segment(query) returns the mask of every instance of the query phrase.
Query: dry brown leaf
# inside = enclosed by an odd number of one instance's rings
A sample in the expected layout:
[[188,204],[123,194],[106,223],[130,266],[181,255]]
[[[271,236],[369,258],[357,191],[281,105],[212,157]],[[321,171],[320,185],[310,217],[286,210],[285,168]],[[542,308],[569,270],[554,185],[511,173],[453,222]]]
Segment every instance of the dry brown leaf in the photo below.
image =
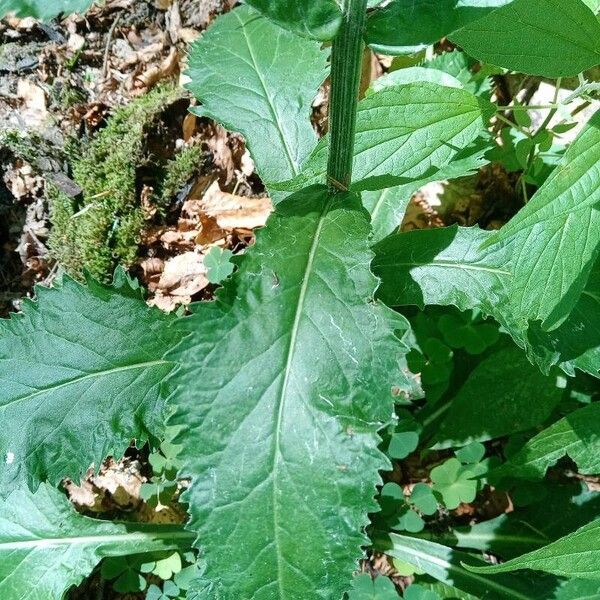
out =
[[17,83],[17,96],[22,102],[20,114],[25,123],[28,128],[36,128],[41,126],[48,116],[45,91],[42,88],[26,79],[19,79]]
[[270,198],[251,198],[232,194],[221,191],[216,181],[207,191],[203,199],[203,210],[206,215],[213,218],[221,229],[231,231],[239,229],[250,230],[264,226],[268,217],[274,209]]
[[158,288],[163,294],[167,293],[173,296],[189,297],[197,293],[206,287],[209,283],[206,277],[206,268],[203,262],[203,255],[196,252],[190,251],[171,258],[165,262],[164,269],[158,283]]

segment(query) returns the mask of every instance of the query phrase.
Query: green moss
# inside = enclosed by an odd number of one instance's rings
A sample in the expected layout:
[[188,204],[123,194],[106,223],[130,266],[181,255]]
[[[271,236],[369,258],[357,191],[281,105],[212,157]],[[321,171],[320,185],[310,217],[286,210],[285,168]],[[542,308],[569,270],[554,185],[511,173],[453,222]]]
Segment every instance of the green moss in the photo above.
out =
[[145,139],[150,126],[156,122],[163,111],[181,97],[181,91],[173,85],[158,88],[115,112],[106,126],[80,154],[73,164],[73,178],[83,191],[83,201],[78,205],[51,185],[47,191],[51,206],[52,229],[50,243],[52,253],[67,271],[75,277],[81,278],[85,269],[100,281],[109,281],[117,263],[129,267],[136,258],[144,216],[139,202],[136,176],[138,167],[146,163]]
[[204,156],[204,152],[200,146],[188,146],[179,152],[172,160],[168,162],[165,168],[165,174],[161,188],[159,198],[159,206],[163,207],[168,205],[176,195],[190,180],[203,163]]

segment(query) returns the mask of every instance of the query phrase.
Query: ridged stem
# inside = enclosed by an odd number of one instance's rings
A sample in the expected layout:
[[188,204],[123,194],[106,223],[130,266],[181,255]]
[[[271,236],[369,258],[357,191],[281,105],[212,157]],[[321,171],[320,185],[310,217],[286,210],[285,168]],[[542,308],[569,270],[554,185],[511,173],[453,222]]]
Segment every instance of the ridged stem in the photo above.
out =
[[340,31],[333,42],[331,64],[331,88],[329,110],[329,130],[330,140],[327,175],[328,184],[332,193],[349,190],[351,184],[357,107],[364,45],[363,36],[366,17],[367,0],[344,0],[343,21]]

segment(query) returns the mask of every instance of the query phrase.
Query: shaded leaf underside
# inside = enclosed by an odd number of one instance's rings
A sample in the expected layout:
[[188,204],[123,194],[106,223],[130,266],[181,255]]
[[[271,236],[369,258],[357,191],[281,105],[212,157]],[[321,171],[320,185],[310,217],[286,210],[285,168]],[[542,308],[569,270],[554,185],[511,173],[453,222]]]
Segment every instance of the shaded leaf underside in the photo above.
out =
[[5,501],[0,502],[0,595],[3,600],[59,600],[70,586],[75,585],[88,575],[103,557],[114,556],[124,556],[137,553],[190,547],[194,537],[179,526],[161,525],[127,524],[95,520],[78,514],[64,495],[43,483],[35,494],[25,490],[14,491]]

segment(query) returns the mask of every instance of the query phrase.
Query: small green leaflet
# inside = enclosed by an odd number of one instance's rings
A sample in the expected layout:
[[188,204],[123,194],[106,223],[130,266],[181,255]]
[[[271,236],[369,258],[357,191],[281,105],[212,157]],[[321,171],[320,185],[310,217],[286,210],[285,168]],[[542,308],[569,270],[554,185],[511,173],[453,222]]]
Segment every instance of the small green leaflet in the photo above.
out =
[[389,5],[372,13],[367,20],[366,42],[376,51],[385,54],[412,54],[423,49],[472,21],[482,18],[496,8],[510,3],[512,0],[446,0],[393,0]]
[[243,0],[249,5],[260,11],[267,17],[297,34],[323,41],[330,40],[334,38],[341,24],[342,15],[339,3],[334,0]]
[[198,534],[198,542],[208,566],[195,591],[201,596],[224,600],[288,598],[311,600],[342,597],[366,540],[362,530],[376,506],[373,497],[380,479],[377,471],[390,465],[378,448],[378,430],[392,419],[394,385],[400,394],[405,386],[398,362],[407,348],[395,336],[388,309],[372,300],[378,282],[369,269],[372,253],[368,247],[369,219],[357,195],[341,194],[329,197],[325,186],[314,186],[283,200],[240,263],[236,272],[219,291],[215,302],[198,305],[194,315],[180,322],[190,334],[169,357],[180,365],[169,380],[173,393],[170,403],[176,411],[170,423],[180,426],[182,476],[192,478],[191,488],[183,495],[190,508],[189,528]]
[[389,578],[383,576],[379,576],[372,580],[369,574],[363,573],[354,579],[352,583],[352,589],[349,593],[348,600],[398,600],[398,595],[394,585]]
[[593,117],[565,154],[559,165],[525,207],[498,232],[485,243],[485,247],[502,243],[510,246],[514,275],[510,296],[519,314],[526,315],[529,321],[541,320],[545,329],[553,329],[566,318],[579,299],[600,249],[600,138],[600,110]]
[[395,534],[383,535],[374,540],[375,549],[397,559],[413,566],[444,584],[457,588],[478,598],[493,600],[547,600],[556,585],[554,578],[544,577],[535,580],[517,575],[509,575],[487,576],[467,570],[464,565],[485,565],[484,561],[466,553],[426,540]]
[[218,247],[214,247],[205,255],[204,264],[207,269],[207,277],[210,283],[219,284],[233,272],[234,266],[230,261],[233,255],[231,251],[227,249],[224,250]]
[[544,547],[498,565],[480,567],[466,566],[466,568],[474,572],[491,574],[511,572],[515,570],[526,569],[536,570],[570,578],[576,578],[600,580],[600,519],[582,527],[576,531]]
[[[556,378],[545,376],[529,362],[520,348],[512,346],[498,351],[482,361],[472,372],[465,383],[454,396],[435,437],[436,448],[456,447],[474,441],[485,441],[532,428],[544,422],[551,414],[562,398],[563,390],[556,386]],[[481,402],[483,390],[485,395],[485,402]]]
[[600,63],[600,23],[592,11],[580,0],[514,0],[450,35],[450,39],[477,60],[523,73],[548,77],[559,77],[574,76]]
[[415,83],[423,81],[435,83],[442,86],[458,88],[464,88],[463,83],[453,76],[441,70],[419,66],[416,66],[393,71],[375,80],[367,91],[367,94],[379,91],[387,87],[405,84]]
[[4,501],[0,503],[0,595],[3,600],[37,600],[60,599],[68,588],[77,584],[92,571],[102,558],[112,556],[125,556],[131,554],[190,547],[194,536],[179,526],[147,524],[129,524],[96,520],[78,514],[63,494],[43,483],[35,494],[23,489],[15,491]]
[[503,479],[542,479],[549,467],[554,465],[559,459],[567,455],[577,464],[579,472],[583,474],[594,474],[600,471],[600,403],[593,403],[569,414],[538,434],[526,443],[522,449],[502,466],[490,472],[489,479],[496,481]]
[[0,19],[8,14],[13,12],[19,17],[32,17],[47,21],[61,14],[66,16],[73,13],[83,13],[90,7],[94,0],[0,0]]
[[67,476],[77,479],[93,461],[97,464],[108,455],[120,456],[133,437],[142,440],[161,433],[164,428],[163,400],[159,386],[173,366],[162,357],[179,339],[179,334],[170,327],[175,318],[147,305],[127,282],[117,289],[90,281],[84,286],[65,276],[61,285],[51,288],[36,287],[37,302],[24,301],[23,312],[0,322],[0,417],[5,425],[0,431],[0,495],[5,495],[17,486],[36,489],[40,481],[49,480],[54,485]]
[[[256,165],[257,171],[268,187],[270,183],[289,179],[299,174],[302,164],[318,142],[310,121],[311,104],[327,73],[328,52],[321,49],[319,42],[300,38],[274,24],[249,7],[242,6],[219,18],[192,47],[188,74],[192,80],[188,87],[202,105],[193,111],[217,121],[228,129],[243,134]],[[268,2],[274,5],[284,3]],[[298,6],[305,3],[298,1]]]
[[[416,180],[424,178],[431,180],[446,178],[447,174],[439,174],[447,165],[484,132],[488,120],[493,114],[495,109],[491,103],[462,89],[445,87],[435,83],[423,82],[387,87],[364,98],[358,105],[352,189],[357,190],[375,190],[402,184],[411,184]],[[307,161],[301,174],[291,181],[276,185],[276,189],[295,191],[309,184],[323,182],[325,178],[329,138],[325,136],[319,143]]]

